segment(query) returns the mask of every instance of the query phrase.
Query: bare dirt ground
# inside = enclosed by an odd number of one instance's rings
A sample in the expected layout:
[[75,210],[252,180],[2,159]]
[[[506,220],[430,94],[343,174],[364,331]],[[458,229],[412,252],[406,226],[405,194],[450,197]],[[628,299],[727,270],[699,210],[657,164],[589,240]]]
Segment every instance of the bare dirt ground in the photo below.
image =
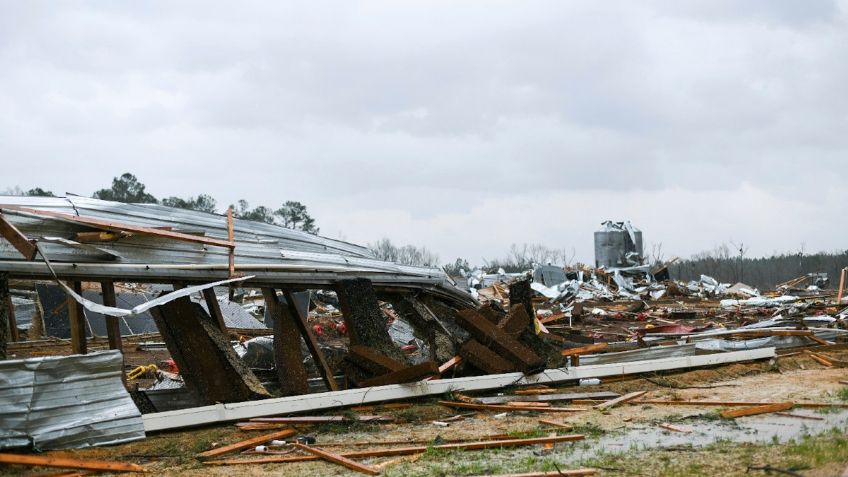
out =
[[[766,475],[759,471],[745,472],[750,464],[766,464],[805,476],[839,476],[848,464],[848,411],[796,409],[791,412],[816,418],[809,420],[771,415],[753,416],[730,421],[718,418],[719,407],[625,404],[606,411],[591,410],[565,414],[481,412],[447,427],[438,427],[431,422],[458,414],[462,411],[439,406],[435,399],[411,403],[405,408],[379,406],[358,410],[368,414],[377,413],[394,417],[394,423],[375,425],[326,425],[298,428],[299,434],[315,436],[317,444],[335,452],[378,448],[384,442],[421,444],[460,439],[478,440],[489,436],[538,437],[554,434],[584,434],[583,442],[558,444],[552,448],[534,447],[461,452],[430,449],[417,457],[359,459],[369,465],[383,465],[383,476],[455,476],[592,467],[600,468],[599,475]],[[563,392],[612,391],[620,393],[648,390],[644,399],[846,403],[848,392],[839,381],[848,379],[848,369],[825,368],[801,354],[766,362],[740,364],[630,379],[587,387],[562,387]],[[144,441],[111,447],[54,453],[74,458],[115,460],[142,464],[156,475],[192,476],[267,475],[307,476],[320,475],[360,475],[334,464],[322,462],[227,466],[208,466],[194,456],[201,451],[260,435],[264,432],[243,432],[227,424],[187,431],[153,434]],[[538,423],[541,418],[572,424],[574,429],[569,431]],[[31,475],[34,471],[18,467],[0,468],[2,475]],[[675,433],[658,427],[665,422],[689,429],[692,433]],[[329,410],[328,415],[350,413],[342,410]]]

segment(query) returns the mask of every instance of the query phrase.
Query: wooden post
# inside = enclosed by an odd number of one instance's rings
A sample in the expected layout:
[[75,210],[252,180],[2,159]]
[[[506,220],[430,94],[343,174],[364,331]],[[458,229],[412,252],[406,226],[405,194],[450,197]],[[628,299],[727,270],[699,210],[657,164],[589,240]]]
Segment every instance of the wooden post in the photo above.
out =
[[[70,296],[68,298],[68,315],[70,323],[72,353],[76,354],[87,354],[86,329],[84,308]],[[82,289],[81,282],[75,281],[70,284],[72,289],[78,294],[82,296]]]
[[192,302],[188,297],[182,297],[168,303],[155,307],[150,310],[164,342],[178,367],[188,390],[201,404],[227,403],[266,398],[270,396],[259,380],[237,355],[228,339],[219,329],[200,304]]
[[[122,350],[122,340],[119,322],[119,318],[112,316],[104,315],[104,319],[106,325],[109,348],[115,350]],[[116,295],[113,281],[105,281],[101,283],[102,298],[104,306],[116,307]]]
[[843,292],[846,276],[846,272],[848,272],[848,268],[844,268],[841,270],[840,277],[839,288],[837,298],[837,305],[840,305],[842,300]]
[[225,334],[227,333],[227,327],[216,295],[213,288],[208,288],[202,291],[209,313],[216,323],[219,329]]
[[20,341],[20,338],[16,320],[14,303],[13,305],[11,294],[7,292],[6,301],[7,299],[8,318],[8,322],[10,334],[10,341],[15,342]]
[[276,292],[273,288],[263,288],[262,290],[269,313],[274,319],[274,336],[273,343],[276,366],[281,388],[282,395],[296,395],[308,393],[307,374],[303,361],[303,355],[301,351],[301,338],[295,318],[291,314],[287,306],[282,306],[277,297]]
[[9,291],[8,280],[9,274],[5,272],[0,272],[0,359],[7,359],[7,344],[9,336],[9,316],[10,310],[8,307],[9,300],[6,299],[9,297]]
[[306,307],[297,307],[295,295],[291,291],[286,291],[285,296],[288,306],[289,312],[295,319],[295,321],[315,362],[316,366],[324,381],[329,391],[337,391],[340,389],[333,376],[333,371],[328,364],[315,337],[309,328],[307,319],[308,315],[309,301],[308,292],[305,292],[306,298]]

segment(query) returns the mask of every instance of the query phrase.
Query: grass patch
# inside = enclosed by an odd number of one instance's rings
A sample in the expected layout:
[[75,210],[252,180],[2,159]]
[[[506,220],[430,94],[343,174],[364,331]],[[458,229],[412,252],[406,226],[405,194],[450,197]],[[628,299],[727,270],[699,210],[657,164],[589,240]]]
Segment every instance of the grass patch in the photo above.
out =
[[836,394],[836,395],[840,400],[844,401],[848,401],[848,387],[844,387],[839,390]]

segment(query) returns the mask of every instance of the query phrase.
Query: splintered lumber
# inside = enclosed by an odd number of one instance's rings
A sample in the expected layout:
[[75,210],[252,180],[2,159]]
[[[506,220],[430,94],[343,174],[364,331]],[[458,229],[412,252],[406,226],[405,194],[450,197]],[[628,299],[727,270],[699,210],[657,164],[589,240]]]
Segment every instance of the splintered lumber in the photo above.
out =
[[252,418],[249,422],[260,423],[284,423],[294,425],[325,424],[327,423],[378,422],[393,422],[394,418],[376,415],[364,415],[353,418],[339,415],[340,416],[308,416],[284,417]]
[[725,411],[721,413],[721,417],[731,419],[745,416],[749,416],[788,410],[792,409],[795,405],[791,402],[784,402],[782,403],[776,403],[730,410]]
[[128,463],[91,460],[82,460],[42,455],[25,455],[4,453],[0,453],[0,464],[22,465],[73,469],[118,472],[148,472],[145,468],[136,464]]
[[218,404],[179,410],[145,414],[142,418],[146,432],[159,431],[208,424],[242,420],[256,417],[313,412],[338,407],[363,405],[443,394],[447,392],[467,392],[497,389],[508,386],[537,385],[573,381],[588,378],[602,378],[678,369],[692,368],[771,358],[775,357],[775,348],[769,347],[749,350],[608,364],[589,365],[576,368],[548,369],[541,373],[531,375],[515,372],[496,375],[474,376],[436,380],[419,383],[348,389],[342,391],[317,393],[234,403],[225,405]]
[[610,408],[626,402],[631,401],[646,394],[648,391],[636,391],[623,395],[619,397],[593,406],[596,409],[602,410]]
[[572,356],[590,353],[608,348],[608,343],[604,342],[581,347],[564,349],[560,352],[562,356]]
[[440,374],[442,374],[456,366],[461,363],[463,357],[457,355],[441,365],[440,365],[438,369]]
[[285,438],[293,435],[297,432],[293,429],[287,429],[255,437],[228,445],[212,449],[198,454],[198,457],[207,458],[216,457],[225,454],[238,451],[268,442],[272,440]]
[[785,412],[775,412],[774,414],[779,416],[797,418],[801,419],[814,420],[824,420],[824,418],[815,416],[804,415],[800,414]]
[[[585,436],[580,434],[543,437],[539,438],[497,440],[445,444],[425,446],[417,446],[387,449],[356,451],[338,454],[347,458],[361,458],[416,454],[425,452],[429,449],[460,450],[477,450],[481,449],[513,447],[578,441],[583,440]],[[270,457],[254,459],[236,459],[213,461],[205,461],[209,465],[226,465],[280,463],[312,461],[320,459],[316,456],[289,456],[285,457]]]
[[530,395],[512,395],[483,397],[473,398],[474,402],[482,404],[503,404],[509,402],[537,402],[560,401],[570,401],[591,399],[595,400],[600,399],[611,399],[619,397],[619,394],[612,392],[587,392],[585,393],[564,393],[552,394]]
[[528,473],[487,475],[473,476],[474,477],[546,477],[567,476],[571,477],[578,476],[591,476],[597,474],[597,469],[585,468],[583,469],[571,469],[552,471],[530,472]]
[[569,430],[574,428],[572,424],[558,422],[556,421],[544,419],[540,419],[538,422],[541,424],[543,424]]
[[692,431],[691,429],[685,428],[668,423],[662,423],[658,426],[660,427],[667,430],[675,432],[686,433],[691,433]]
[[396,371],[380,376],[363,380],[358,383],[362,387],[386,385],[393,384],[406,383],[419,380],[426,377],[439,376],[438,364],[432,361],[428,361],[420,364],[405,367],[400,370]]
[[496,352],[514,364],[523,372],[528,373],[544,370],[545,360],[508,333],[493,324],[475,310],[467,309],[458,311],[456,317],[457,323],[471,333],[474,338],[482,344],[490,347]]
[[808,350],[805,350],[805,353],[809,355],[812,359],[821,364],[828,367],[832,367],[833,366],[833,362],[818,354],[812,352]]
[[374,468],[354,461],[341,455],[337,454],[318,448],[298,443],[294,443],[294,447],[315,455],[326,461],[341,465],[355,471],[371,475],[377,475],[381,472]]
[[[631,401],[630,404],[637,405],[643,405],[647,404],[654,405],[676,405],[691,406],[695,407],[700,406],[720,406],[731,407],[740,406],[747,407],[772,405],[776,403],[760,402],[715,401],[688,401],[682,400],[678,401],[670,400],[639,400],[637,401]],[[836,408],[848,408],[848,404],[836,403],[793,403],[794,407],[803,408],[814,409],[835,407]]]
[[491,405],[470,403],[450,401],[439,401],[438,404],[448,407],[496,411],[524,411],[547,412],[577,412],[586,411],[586,408],[575,408],[541,407],[529,405],[530,406],[506,405]]

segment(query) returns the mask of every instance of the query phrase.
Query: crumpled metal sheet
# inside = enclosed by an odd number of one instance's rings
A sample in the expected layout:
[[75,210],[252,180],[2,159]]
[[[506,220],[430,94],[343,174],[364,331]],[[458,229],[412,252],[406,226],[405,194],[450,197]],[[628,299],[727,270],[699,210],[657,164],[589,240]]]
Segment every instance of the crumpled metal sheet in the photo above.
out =
[[31,446],[37,450],[64,449],[124,443],[145,438],[141,415],[122,383],[121,376],[123,358],[119,351],[111,350],[84,355],[34,358],[0,361],[0,448],[7,448]]

